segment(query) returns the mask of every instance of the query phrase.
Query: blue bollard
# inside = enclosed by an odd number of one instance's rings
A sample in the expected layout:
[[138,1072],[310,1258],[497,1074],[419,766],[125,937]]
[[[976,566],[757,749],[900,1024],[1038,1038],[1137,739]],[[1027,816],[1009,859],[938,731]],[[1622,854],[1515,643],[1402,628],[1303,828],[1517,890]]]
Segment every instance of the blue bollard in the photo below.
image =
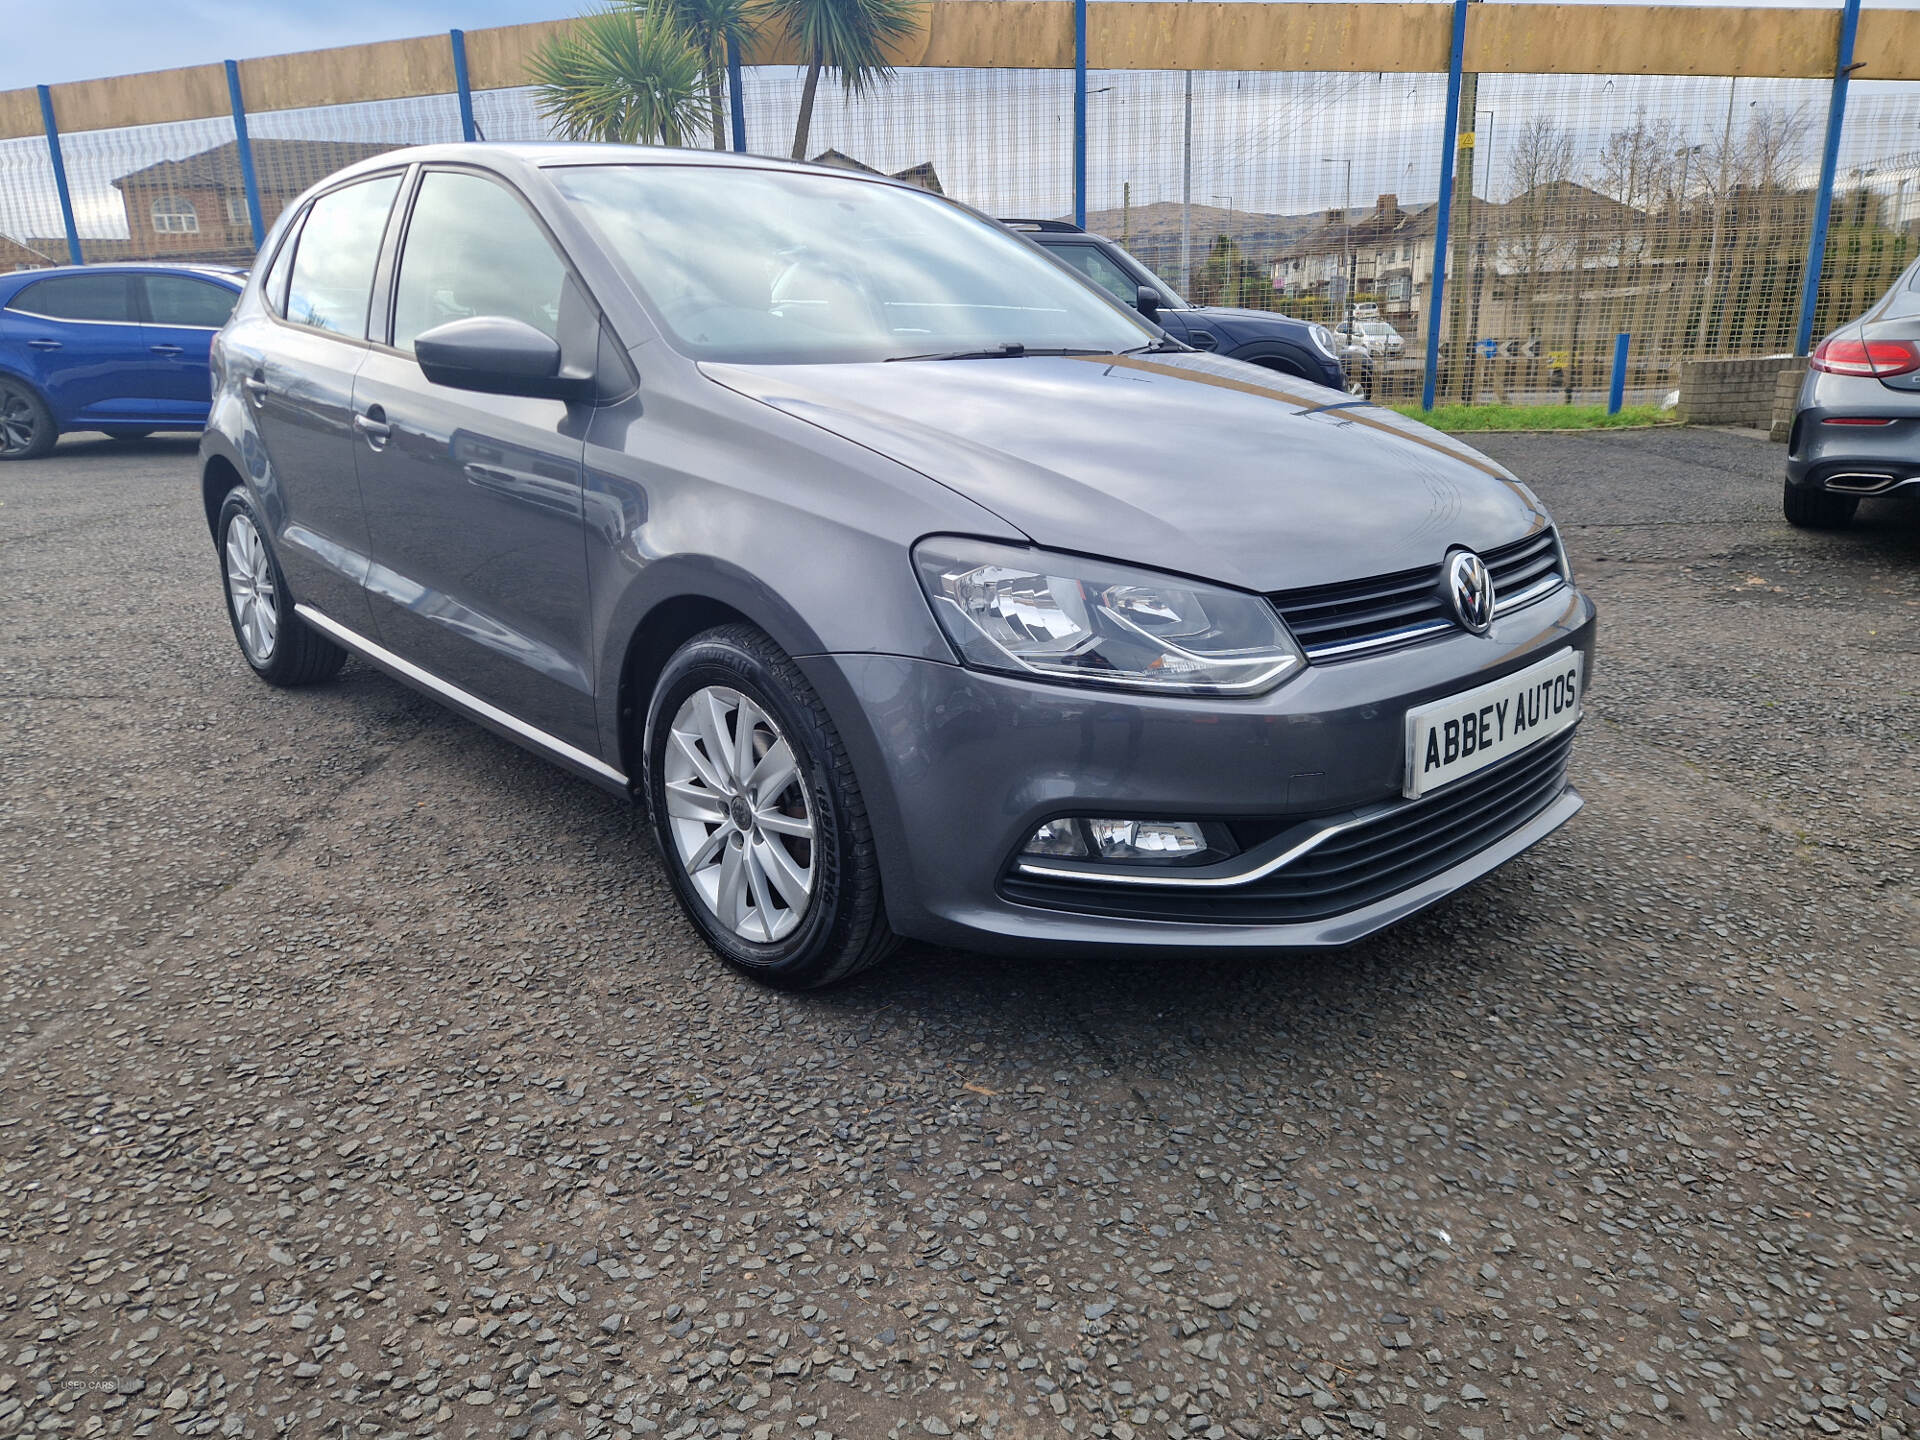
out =
[[1623,404],[1627,361],[1631,335],[1627,332],[1619,332],[1615,339],[1607,414],[1612,415],[1618,414]]

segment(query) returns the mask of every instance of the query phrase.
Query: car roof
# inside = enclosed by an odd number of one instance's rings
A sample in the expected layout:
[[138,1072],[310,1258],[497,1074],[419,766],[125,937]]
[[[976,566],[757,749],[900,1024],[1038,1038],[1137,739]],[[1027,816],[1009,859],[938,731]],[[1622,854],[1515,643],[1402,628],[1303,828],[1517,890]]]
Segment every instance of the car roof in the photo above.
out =
[[829,175],[919,190],[923,188],[885,175],[870,174],[830,164],[815,164],[739,152],[590,142],[543,141],[539,142],[452,142],[401,148],[374,155],[343,168],[327,179],[391,169],[407,164],[458,162],[498,166],[502,160],[541,169],[584,165],[639,164],[782,171]]
[[49,278],[87,274],[122,273],[180,274],[239,283],[243,282],[248,272],[244,267],[212,264],[152,262],[105,262],[94,264],[46,267],[9,272],[0,276],[0,284],[26,283]]

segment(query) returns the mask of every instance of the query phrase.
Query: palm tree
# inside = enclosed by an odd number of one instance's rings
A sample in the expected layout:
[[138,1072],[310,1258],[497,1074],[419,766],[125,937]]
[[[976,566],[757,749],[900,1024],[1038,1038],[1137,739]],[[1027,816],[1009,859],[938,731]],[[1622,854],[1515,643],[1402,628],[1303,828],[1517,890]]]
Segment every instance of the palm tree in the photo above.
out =
[[758,0],[661,0],[669,5],[700,57],[710,106],[713,149],[726,149],[726,135],[721,74],[726,64],[729,44],[742,50],[759,29],[761,12]]
[[808,59],[791,157],[804,160],[818,83],[823,69],[834,68],[847,94],[858,97],[892,78],[893,71],[885,56],[887,44],[912,34],[919,24],[920,0],[769,0],[766,13],[782,23]]
[[654,142],[678,147],[700,123],[705,87],[701,56],[673,12],[664,5],[649,6],[630,1],[586,14],[565,32],[552,37],[531,61],[530,78],[538,92],[537,106],[565,138],[632,144]]

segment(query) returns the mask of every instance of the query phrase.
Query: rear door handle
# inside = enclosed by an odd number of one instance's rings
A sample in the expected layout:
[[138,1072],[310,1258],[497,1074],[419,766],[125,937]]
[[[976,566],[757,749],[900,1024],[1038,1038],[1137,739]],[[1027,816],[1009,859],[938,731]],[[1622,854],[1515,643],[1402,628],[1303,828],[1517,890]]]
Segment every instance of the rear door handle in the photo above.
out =
[[149,347],[151,352],[157,355],[168,357],[178,356],[184,353],[183,348],[178,345],[167,343],[153,345]]
[[38,350],[51,351],[63,348],[63,342],[56,339],[46,338],[33,338],[26,342],[29,347]]
[[392,435],[392,426],[378,416],[383,413],[376,407],[373,411],[355,416],[353,422],[354,429],[366,437],[371,447],[377,450],[383,447]]
[[264,379],[258,376],[244,378],[241,385],[251,401],[257,406],[263,405],[271,389]]

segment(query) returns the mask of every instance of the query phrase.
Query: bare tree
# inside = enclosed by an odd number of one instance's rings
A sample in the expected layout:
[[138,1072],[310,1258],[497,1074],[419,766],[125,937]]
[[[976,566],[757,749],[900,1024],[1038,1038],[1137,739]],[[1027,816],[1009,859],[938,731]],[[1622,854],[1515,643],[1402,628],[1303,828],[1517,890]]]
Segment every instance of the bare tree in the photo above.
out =
[[1577,265],[1576,231],[1581,223],[1578,189],[1572,185],[1576,148],[1574,133],[1546,115],[1529,118],[1507,156],[1509,200],[1500,213],[1496,255],[1496,269],[1506,272],[1510,291],[1525,319],[1529,333],[1538,333],[1537,314],[1549,276]]
[[1652,210],[1660,201],[1676,193],[1682,154],[1686,152],[1684,132],[1673,122],[1665,117],[1650,121],[1643,115],[1631,126],[1612,133],[1599,153],[1594,180],[1595,188],[1624,205],[1643,210]]

